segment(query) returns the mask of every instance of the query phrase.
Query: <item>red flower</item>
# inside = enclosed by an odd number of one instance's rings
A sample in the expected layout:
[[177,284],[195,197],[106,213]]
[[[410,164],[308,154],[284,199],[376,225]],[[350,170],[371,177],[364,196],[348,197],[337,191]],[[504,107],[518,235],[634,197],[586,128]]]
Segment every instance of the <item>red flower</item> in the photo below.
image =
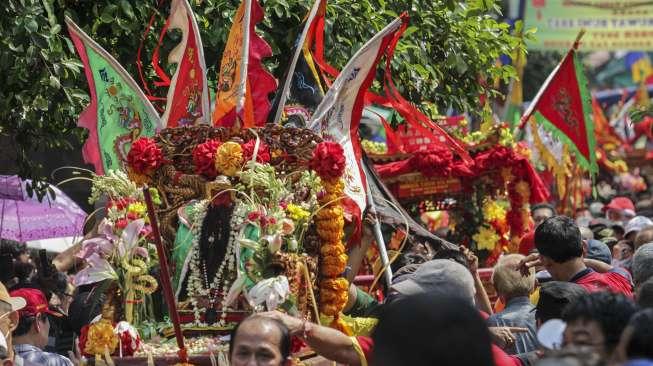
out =
[[453,164],[453,153],[448,148],[438,147],[426,152],[419,152],[415,153],[411,160],[414,167],[424,175],[428,177],[437,176],[447,177],[451,175]]
[[122,356],[132,356],[139,349],[141,344],[141,339],[137,334],[136,338],[132,337],[129,331],[124,331],[119,333],[120,340],[120,344],[122,347]]
[[213,139],[209,139],[195,147],[192,153],[196,174],[201,174],[213,179],[218,175],[215,167],[215,156],[219,147],[222,143],[220,141]]
[[123,218],[116,221],[115,226],[116,228],[120,229],[124,229],[128,224],[129,223],[128,220]]
[[127,161],[132,170],[139,174],[149,174],[158,168],[163,164],[164,160],[163,154],[160,148],[156,144],[154,139],[142,137],[132,143],[131,148],[127,156]]
[[261,217],[261,212],[259,211],[255,211],[248,213],[248,220],[253,222],[259,220]]
[[313,152],[313,157],[309,164],[310,168],[314,170],[322,179],[336,179],[341,177],[344,173],[346,161],[344,155],[344,150],[338,143],[327,141],[319,143]]
[[[256,159],[257,162],[264,164],[269,162],[271,158],[269,146],[261,140],[259,140],[259,146]],[[247,142],[241,145],[242,148],[244,161],[248,161],[252,160],[254,150],[256,143],[256,139]]]

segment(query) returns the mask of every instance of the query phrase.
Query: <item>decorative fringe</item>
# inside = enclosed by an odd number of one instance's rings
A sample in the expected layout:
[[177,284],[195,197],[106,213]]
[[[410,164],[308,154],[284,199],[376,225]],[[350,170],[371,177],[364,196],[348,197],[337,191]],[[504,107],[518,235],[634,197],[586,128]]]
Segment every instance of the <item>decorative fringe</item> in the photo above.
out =
[[568,167],[569,157],[567,145],[565,144],[563,148],[563,157],[561,162],[558,162],[558,160],[547,148],[544,144],[540,136],[535,119],[532,118],[529,122],[534,146],[540,156],[540,158],[547,168],[551,170],[555,178],[559,197],[564,197],[566,193],[566,180],[570,173]]

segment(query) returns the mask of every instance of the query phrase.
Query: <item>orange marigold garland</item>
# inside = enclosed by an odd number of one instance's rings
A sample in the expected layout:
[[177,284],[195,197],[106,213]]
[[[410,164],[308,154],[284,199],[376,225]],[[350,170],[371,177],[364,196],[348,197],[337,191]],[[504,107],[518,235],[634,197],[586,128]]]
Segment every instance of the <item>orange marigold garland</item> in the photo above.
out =
[[318,235],[321,239],[320,282],[320,313],[333,318],[332,327],[348,332],[339,316],[347,301],[349,284],[347,280],[342,277],[346,267],[348,258],[345,253],[346,249],[343,243],[344,233],[344,211],[339,199],[343,196],[344,185],[341,179],[345,166],[344,151],[339,144],[332,142],[322,142],[316,147],[310,166],[320,176],[325,193],[319,197],[319,203],[324,206],[315,216],[315,221]]
[[530,200],[530,186],[528,182],[524,180],[518,180],[520,181],[510,183],[508,191],[509,195],[511,208],[507,216],[512,238],[510,242],[509,252],[517,253],[521,238],[528,231],[530,224],[529,202]]

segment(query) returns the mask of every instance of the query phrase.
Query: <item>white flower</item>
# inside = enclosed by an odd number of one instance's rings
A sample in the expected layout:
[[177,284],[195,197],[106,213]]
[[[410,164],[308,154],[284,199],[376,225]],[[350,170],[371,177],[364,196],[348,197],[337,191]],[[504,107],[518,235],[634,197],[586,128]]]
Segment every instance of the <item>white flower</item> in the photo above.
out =
[[284,275],[266,279],[259,282],[247,293],[247,298],[251,306],[255,307],[265,303],[268,311],[276,310],[279,305],[284,303],[288,298],[290,294],[288,279]]
[[281,246],[283,242],[281,235],[277,233],[278,234],[268,235],[265,236],[261,239],[268,243],[268,248],[270,252],[271,253],[275,253],[280,250]]

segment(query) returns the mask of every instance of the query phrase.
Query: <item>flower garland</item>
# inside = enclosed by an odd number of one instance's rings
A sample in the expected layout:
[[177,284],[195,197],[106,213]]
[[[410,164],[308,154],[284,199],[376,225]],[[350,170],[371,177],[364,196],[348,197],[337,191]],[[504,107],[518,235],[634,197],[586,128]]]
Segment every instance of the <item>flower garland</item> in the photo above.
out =
[[529,230],[530,224],[530,212],[529,205],[531,189],[529,183],[524,180],[518,180],[520,181],[508,183],[509,189],[508,188],[511,209],[508,213],[507,218],[511,231],[511,239],[509,247],[509,252],[516,253],[518,250],[520,241],[522,237]]
[[321,178],[325,193],[318,198],[319,203],[325,207],[316,213],[315,220],[318,235],[322,243],[320,250],[321,254],[320,271],[322,277],[319,285],[320,291],[320,313],[333,318],[332,326],[346,332],[348,331],[339,316],[347,301],[349,284],[347,280],[341,276],[345,269],[348,257],[345,253],[345,247],[343,243],[344,211],[339,201],[343,194],[344,185],[341,179],[344,169],[345,162],[343,149],[339,144],[331,142],[322,142],[316,147],[310,165]]
[[205,218],[208,207],[209,201],[205,200],[194,205],[191,212],[192,224],[191,230],[193,237],[191,259],[189,266],[189,275],[187,288],[189,297],[193,308],[194,320],[195,325],[204,327],[216,324],[208,324],[201,321],[201,313],[206,313],[207,308],[201,308],[198,303],[197,298],[202,297],[209,298],[212,306],[216,292],[224,295],[221,304],[221,317],[216,325],[223,326],[226,324],[227,306],[225,299],[231,284],[228,277],[230,273],[235,273],[236,265],[236,246],[237,236],[244,221],[244,212],[237,206],[232,215],[230,223],[231,231],[227,246],[225,257],[209,284],[204,284],[209,281],[201,274],[207,271],[202,265],[203,264],[199,248],[199,241],[201,234],[201,224]]

